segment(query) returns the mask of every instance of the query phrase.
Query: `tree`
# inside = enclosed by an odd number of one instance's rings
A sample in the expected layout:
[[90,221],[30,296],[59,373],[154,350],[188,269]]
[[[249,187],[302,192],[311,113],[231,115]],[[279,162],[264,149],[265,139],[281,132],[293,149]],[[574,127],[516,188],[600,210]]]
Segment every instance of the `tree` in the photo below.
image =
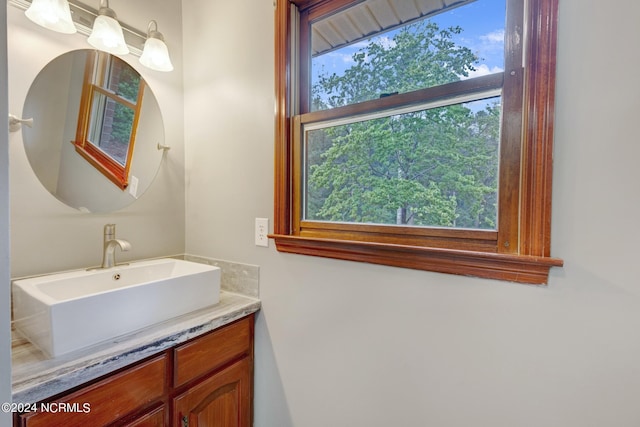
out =
[[[124,104],[117,102],[115,108],[115,115],[113,125],[112,138],[117,142],[126,146],[129,144],[134,120],[135,111]],[[120,72],[116,92],[119,96],[132,102],[136,102],[137,100],[140,83],[140,75],[131,67],[126,64],[120,67]]]
[[[478,111],[461,104],[451,105],[308,131],[306,219],[367,223],[420,225],[494,229],[496,224],[497,173],[500,108],[495,101]],[[478,58],[467,48],[456,45],[451,39],[462,32],[460,27],[441,29],[432,21],[421,21],[397,32],[390,41],[371,40],[353,56],[354,64],[341,75],[323,73],[313,88],[313,110],[326,109],[377,98],[385,93],[402,93],[452,82],[468,76]]]

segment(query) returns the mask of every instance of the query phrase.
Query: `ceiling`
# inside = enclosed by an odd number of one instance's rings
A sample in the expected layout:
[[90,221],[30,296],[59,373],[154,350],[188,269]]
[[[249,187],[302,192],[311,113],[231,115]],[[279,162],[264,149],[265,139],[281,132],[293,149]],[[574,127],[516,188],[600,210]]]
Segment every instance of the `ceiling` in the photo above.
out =
[[475,1],[476,0],[368,0],[312,24],[312,43],[313,57],[331,51],[367,38],[376,33],[389,30],[426,17],[437,14],[451,8]]

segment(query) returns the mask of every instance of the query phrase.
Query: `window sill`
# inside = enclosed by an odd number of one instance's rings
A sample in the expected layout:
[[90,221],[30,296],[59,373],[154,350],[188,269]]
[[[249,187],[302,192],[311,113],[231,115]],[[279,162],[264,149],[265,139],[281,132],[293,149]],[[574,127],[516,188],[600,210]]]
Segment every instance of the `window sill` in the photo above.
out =
[[112,160],[98,149],[94,148],[91,143],[79,143],[71,141],[76,147],[76,152],[86,160],[114,184],[122,190],[125,190],[128,186],[127,172],[124,167],[121,166]]
[[452,274],[508,281],[527,284],[546,284],[550,267],[563,267],[563,260],[556,258],[469,251],[441,248],[430,248],[402,245],[303,237],[277,234],[268,236],[275,240],[277,250],[281,252],[308,255],[363,262]]

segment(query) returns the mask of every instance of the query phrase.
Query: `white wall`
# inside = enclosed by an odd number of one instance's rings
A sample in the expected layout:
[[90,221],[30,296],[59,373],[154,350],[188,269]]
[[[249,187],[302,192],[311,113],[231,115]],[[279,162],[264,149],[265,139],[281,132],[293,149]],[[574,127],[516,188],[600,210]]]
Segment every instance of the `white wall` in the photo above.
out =
[[[0,125],[0,311],[1,315],[0,321],[0,403],[11,402],[11,371],[10,344],[11,340],[10,333],[10,256],[9,233],[9,195],[8,191],[9,185],[8,130],[7,121],[1,120]],[[8,116],[7,103],[7,72],[6,31],[0,31],[0,117]],[[0,425],[11,425],[11,414],[0,412]],[[0,21],[6,29],[6,10],[0,7]]]
[[[161,165],[156,179],[147,192],[127,208],[104,214],[86,214],[68,207],[49,194],[38,180],[31,169],[25,153],[21,131],[9,135],[10,163],[11,243],[11,276],[16,277],[97,265],[101,263],[103,226],[107,223],[116,223],[118,236],[131,242],[133,250],[118,255],[119,260],[138,259],[184,252],[184,142],[182,88],[182,58],[181,3],[175,0],[147,0],[134,2],[114,0],[109,3],[121,21],[146,32],[148,21],[155,19],[168,44],[176,69],[171,73],[155,72],[142,67],[135,56],[126,54],[123,58],[139,71],[154,92],[164,116],[165,143],[172,147]],[[91,48],[83,34],[68,35],[56,33],[37,26],[27,19],[20,9],[7,5],[8,18],[9,112],[21,117],[26,95],[32,82],[40,70],[55,57],[71,50]]]
[[253,218],[273,213],[273,0],[237,0],[232,2],[196,0],[183,3],[184,34],[187,195],[186,246],[189,253],[260,265],[263,308],[257,322],[255,424],[260,427],[419,426],[526,426],[567,427],[640,425],[637,397],[640,390],[640,294],[637,263],[640,258],[637,221],[640,216],[637,119],[640,108],[640,90],[633,77],[640,64],[636,43],[640,38],[640,2],[625,0],[613,7],[598,0],[560,0],[552,255],[565,259],[565,268],[553,270],[546,288],[285,254],[253,246]]

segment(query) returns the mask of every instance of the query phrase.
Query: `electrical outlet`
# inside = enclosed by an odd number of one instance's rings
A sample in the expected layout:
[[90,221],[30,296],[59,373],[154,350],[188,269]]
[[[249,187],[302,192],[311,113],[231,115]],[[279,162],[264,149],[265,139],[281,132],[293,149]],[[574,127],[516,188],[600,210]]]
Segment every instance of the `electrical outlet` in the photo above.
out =
[[128,186],[128,190],[131,196],[135,198],[137,198],[138,184],[139,182],[137,177],[132,175]]
[[267,238],[269,227],[268,218],[255,218],[255,246],[268,247],[268,236]]

